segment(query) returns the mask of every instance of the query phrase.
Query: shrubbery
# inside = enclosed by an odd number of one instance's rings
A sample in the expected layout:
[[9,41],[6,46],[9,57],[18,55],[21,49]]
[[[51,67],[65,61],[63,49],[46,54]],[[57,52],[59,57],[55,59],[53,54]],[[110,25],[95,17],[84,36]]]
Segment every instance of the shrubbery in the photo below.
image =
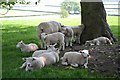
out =
[[71,14],[72,11],[74,15],[75,12],[77,12],[77,14],[80,13],[80,6],[78,2],[73,1],[69,0],[65,0],[65,1],[61,3],[61,17],[63,17],[64,18],[69,16],[69,14]]
[[69,14],[66,10],[62,8],[61,11],[61,18],[65,18],[69,16]]

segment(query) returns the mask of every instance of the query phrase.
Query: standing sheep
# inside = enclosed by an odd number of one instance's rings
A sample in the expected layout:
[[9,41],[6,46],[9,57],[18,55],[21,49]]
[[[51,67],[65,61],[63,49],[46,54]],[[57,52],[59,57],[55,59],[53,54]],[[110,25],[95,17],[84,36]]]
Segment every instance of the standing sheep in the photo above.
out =
[[72,28],[67,26],[63,26],[65,27],[62,27],[61,31],[64,35],[65,33],[65,41],[67,47],[70,43],[70,46],[72,46],[72,45],[74,34]]
[[35,44],[34,43],[26,44],[22,41],[18,42],[18,44],[16,46],[16,47],[21,49],[22,52],[33,52],[37,50],[38,48],[39,47]]
[[53,64],[59,61],[59,51],[57,48],[55,51],[47,52],[39,55],[35,57],[33,57],[23,58],[24,62],[25,61],[20,68],[23,69],[23,67],[26,71],[30,71],[40,69],[44,67],[45,66]]
[[[43,33],[43,32],[47,34],[48,34],[61,31],[61,24],[58,22],[54,21],[50,21],[48,22],[43,22],[38,25],[36,31],[37,29],[37,36],[41,41],[41,47],[42,49],[44,44],[43,40],[41,40],[41,33]],[[45,46],[44,47],[45,49]]]
[[45,44],[47,47],[51,44],[55,43],[59,43],[60,47],[59,46],[59,50],[61,50],[61,47],[63,51],[65,49],[64,36],[66,36],[62,33],[60,32],[56,32],[54,33],[49,34],[43,33],[41,34],[41,38],[44,40]]
[[68,65],[69,64],[74,67],[78,67],[78,65],[84,65],[85,68],[88,68],[87,64],[88,64],[89,51],[87,50],[82,50],[79,52],[66,52],[62,58],[62,65]]
[[74,34],[74,36],[76,40],[76,42],[80,44],[80,41],[81,35],[85,27],[84,24],[81,24],[81,25],[74,27],[72,27]]
[[106,37],[99,37],[97,38],[96,38],[92,40],[86,41],[85,45],[91,45],[89,46],[95,45],[108,44],[112,45],[112,42],[110,41],[111,40]]

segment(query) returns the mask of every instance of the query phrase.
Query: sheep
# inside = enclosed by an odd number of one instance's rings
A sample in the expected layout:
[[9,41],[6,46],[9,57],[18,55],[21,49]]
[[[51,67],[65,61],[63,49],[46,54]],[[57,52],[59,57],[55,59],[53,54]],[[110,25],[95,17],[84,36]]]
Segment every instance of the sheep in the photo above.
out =
[[55,45],[49,45],[47,50],[39,50],[35,51],[32,55],[32,57],[36,57],[41,54],[44,53],[54,51],[56,50],[55,46],[58,44],[53,44]]
[[91,45],[89,46],[95,45],[108,44],[112,45],[112,42],[110,41],[111,40],[106,37],[99,37],[97,38],[96,38],[92,40],[87,41],[86,40],[85,45]]
[[40,69],[48,65],[54,64],[58,62],[59,60],[59,49],[54,50],[56,51],[46,52],[43,54],[41,54],[36,57],[33,57],[23,58],[24,62],[25,61],[20,68],[21,69],[25,69],[25,71],[31,71],[35,70]]
[[54,21],[49,21],[47,22],[43,22],[38,25],[36,29],[37,33],[38,40],[39,38],[41,41],[41,48],[45,47],[44,48],[46,47],[44,45],[43,47],[44,43],[43,41],[45,40],[41,40],[41,33],[43,33],[43,32],[47,34],[48,34],[61,31],[61,23]]
[[41,33],[41,38],[44,40],[45,44],[47,47],[51,44],[55,43],[59,43],[59,48],[61,51],[61,47],[63,51],[65,49],[64,36],[66,36],[62,33],[60,32],[56,32],[54,33],[49,34],[43,33]]
[[74,67],[78,67],[78,65],[84,65],[85,68],[88,68],[87,63],[88,65],[88,59],[90,55],[89,56],[89,51],[87,50],[81,50],[78,52],[74,52],[76,51],[71,52],[73,51],[69,52],[66,52],[62,58],[61,57],[62,61],[62,65],[68,65],[69,64]]
[[16,46],[16,47],[21,49],[22,52],[33,52],[37,50],[38,48],[39,47],[35,44],[34,43],[26,44],[22,41],[18,42],[18,44]]
[[82,25],[72,27],[74,35],[74,37],[76,40],[76,42],[80,44],[80,38],[83,31],[85,27],[84,24],[80,24]]
[[70,46],[72,46],[72,45],[74,34],[72,28],[67,26],[63,26],[65,27],[62,27],[61,31],[64,35],[65,33],[65,41],[67,47],[70,43]]

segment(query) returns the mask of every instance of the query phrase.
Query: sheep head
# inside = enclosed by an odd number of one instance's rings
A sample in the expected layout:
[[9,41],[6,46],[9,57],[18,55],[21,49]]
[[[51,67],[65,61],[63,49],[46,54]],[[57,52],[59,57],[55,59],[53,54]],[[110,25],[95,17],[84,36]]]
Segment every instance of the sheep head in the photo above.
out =
[[21,42],[17,42],[19,43],[15,46],[18,48],[20,48],[24,45],[25,45],[23,41],[19,41]]
[[82,56],[86,58],[90,56],[89,51],[90,50],[81,50],[78,52],[80,52]]

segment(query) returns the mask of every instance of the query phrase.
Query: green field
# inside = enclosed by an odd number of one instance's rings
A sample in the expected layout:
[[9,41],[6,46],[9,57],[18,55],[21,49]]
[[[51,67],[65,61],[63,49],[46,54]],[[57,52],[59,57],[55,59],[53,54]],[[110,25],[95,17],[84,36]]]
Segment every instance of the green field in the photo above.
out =
[[[31,53],[25,54],[26,53],[21,53],[19,49],[16,49],[16,45],[18,42],[18,41],[22,40],[26,43],[30,43],[32,42],[37,44],[40,45],[40,43],[36,36],[36,26],[41,22],[45,21],[54,20],[60,22],[65,25],[75,26],[80,24],[80,19],[79,17],[77,18],[50,18],[40,19],[22,20],[7,20],[1,21],[2,25],[2,77],[5,78],[84,78],[99,77],[103,77],[102,74],[90,73],[89,74],[89,70],[85,69],[82,69],[78,68],[74,70],[66,70],[65,68],[54,65],[47,66],[44,68],[43,69],[31,72],[27,72],[23,70],[18,69],[21,65],[23,63],[22,58],[25,57],[31,56]],[[120,37],[118,34],[118,17],[114,16],[109,16],[107,19],[107,20],[114,35],[118,38],[118,36]]]

